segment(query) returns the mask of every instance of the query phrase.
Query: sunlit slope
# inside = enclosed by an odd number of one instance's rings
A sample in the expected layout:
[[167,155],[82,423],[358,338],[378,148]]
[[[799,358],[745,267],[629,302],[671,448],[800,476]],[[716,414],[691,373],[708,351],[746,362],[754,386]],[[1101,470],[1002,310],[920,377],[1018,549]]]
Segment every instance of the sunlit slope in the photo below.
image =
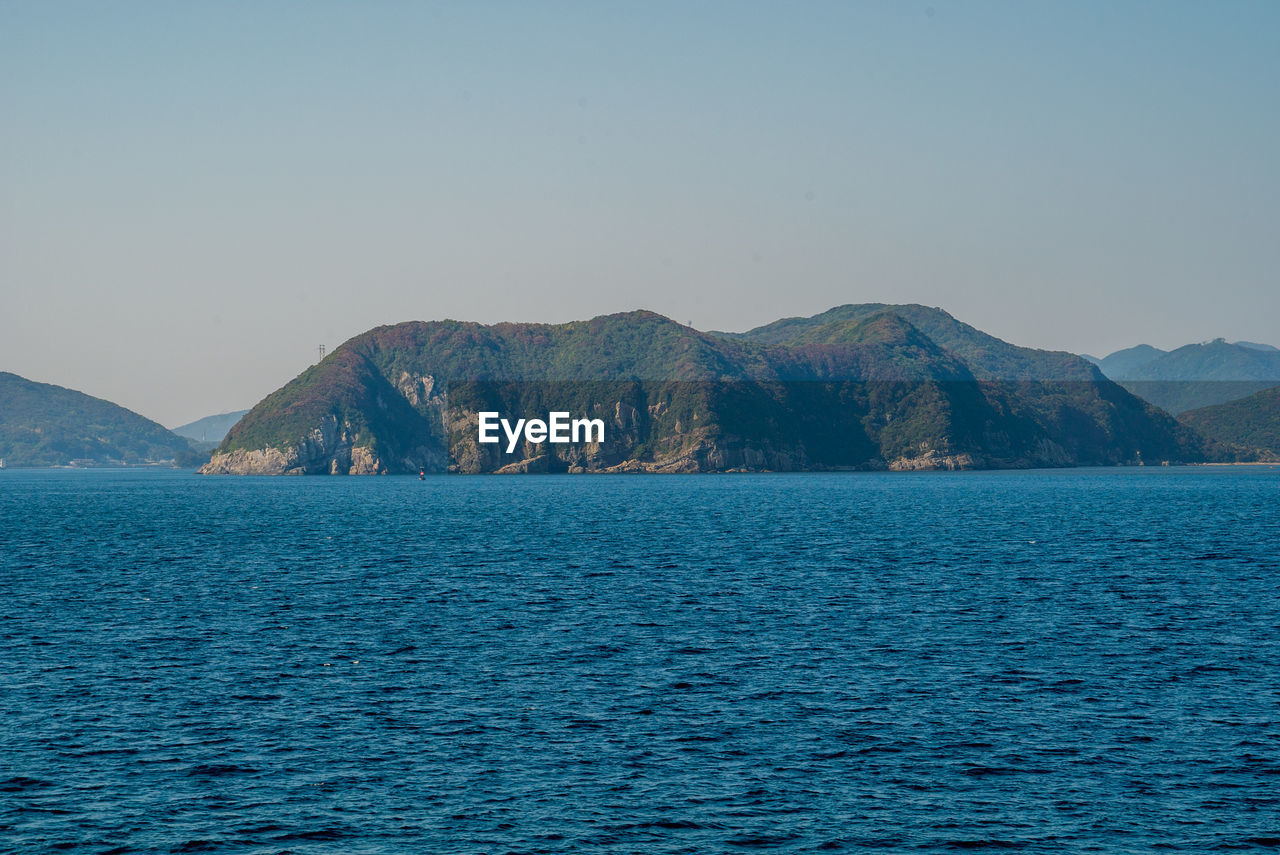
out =
[[43,466],[66,465],[74,461],[102,465],[150,463],[173,460],[189,449],[187,441],[147,418],[110,402],[59,386],[32,381],[11,373],[0,372],[0,456],[8,466]]

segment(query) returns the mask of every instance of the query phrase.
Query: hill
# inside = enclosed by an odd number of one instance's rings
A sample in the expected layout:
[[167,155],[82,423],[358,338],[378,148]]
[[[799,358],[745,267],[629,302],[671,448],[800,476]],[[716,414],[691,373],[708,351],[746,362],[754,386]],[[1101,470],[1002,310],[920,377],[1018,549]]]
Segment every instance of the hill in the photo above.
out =
[[1144,343],[1112,353],[1098,362],[1099,367],[1108,378],[1115,380],[1123,379],[1167,352]]
[[[968,364],[988,401],[1003,412],[1040,426],[1049,442],[1073,462],[1098,461],[1119,462],[1102,449],[1132,447],[1132,460],[1143,460],[1142,445],[1156,435],[1165,436],[1169,444],[1159,446],[1158,459],[1187,459],[1187,449],[1196,442],[1178,431],[1172,420],[1107,380],[1091,362],[1069,353],[1037,350],[1013,345],[957,320],[942,309],[913,305],[862,304],[842,306],[808,318],[790,318],[743,333],[736,338],[792,345],[802,342],[850,341],[850,319],[892,316],[915,327]],[[1145,459],[1151,460],[1153,448],[1148,448]]]
[[782,319],[740,334],[718,333],[721,337],[781,345],[848,340],[851,322],[889,314],[910,324],[937,345],[953,353],[965,362],[978,380],[1071,380],[1093,382],[1099,377],[1088,362],[1072,354],[1040,350],[1013,345],[959,321],[943,310],[914,304],[896,305],[873,303],[840,306],[814,316]]
[[1252,449],[1259,449],[1268,453],[1268,459],[1280,459],[1280,386],[1274,386],[1242,399],[1185,412],[1179,418],[1205,436],[1226,444]]
[[110,402],[59,386],[35,382],[10,373],[0,372],[0,456],[9,466],[96,465],[114,465],[171,462],[188,453],[188,442],[145,417]]
[[[683,471],[1007,467],[1203,459],[1205,451],[1197,435],[1117,387],[1079,357],[1016,347],[961,323],[937,309],[878,306],[837,309],[813,319],[792,319],[742,335],[702,333],[650,312],[633,312],[559,325],[410,322],[375,329],[352,339],[253,408],[228,434],[203,473],[359,473],[416,471]],[[478,412],[533,418],[555,410],[605,422],[605,441],[559,444],[525,441],[512,450],[478,441]]]
[[1220,338],[1210,342],[1188,345],[1166,352],[1144,345],[1116,352],[1102,360],[1101,368],[1107,376],[1135,394],[1174,414],[1242,398],[1280,383],[1280,350],[1252,342],[1229,343]]
[[225,437],[230,428],[246,414],[249,410],[242,410],[215,415],[207,416],[187,424],[172,429],[173,433],[199,443],[220,443]]

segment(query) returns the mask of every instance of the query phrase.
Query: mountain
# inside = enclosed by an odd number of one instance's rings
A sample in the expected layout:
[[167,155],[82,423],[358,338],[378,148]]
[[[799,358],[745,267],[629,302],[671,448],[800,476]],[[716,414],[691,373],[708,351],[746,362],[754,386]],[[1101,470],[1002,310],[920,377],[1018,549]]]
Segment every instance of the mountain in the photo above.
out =
[[1174,414],[1245,397],[1268,387],[1280,384],[1280,351],[1267,345],[1247,342],[1229,343],[1220,338],[1210,342],[1187,345],[1168,352],[1142,345],[1115,353],[1102,360],[1101,366],[1104,373],[1133,393]]
[[145,417],[112,403],[58,386],[35,382],[10,373],[0,372],[0,456],[10,466],[87,465],[112,465],[169,462],[186,457],[189,442]]
[[855,322],[880,315],[890,314],[910,324],[937,345],[955,354],[965,361],[978,380],[1073,380],[1093,382],[1099,378],[1086,361],[1072,354],[1039,350],[1015,346],[959,321],[943,310],[919,305],[892,305],[875,303],[844,305],[814,316],[783,319],[741,334],[717,333],[720,337],[784,345],[807,343],[848,341]]
[[173,433],[195,441],[199,443],[220,443],[225,437],[230,428],[246,414],[248,409],[216,415],[211,415],[172,429]]
[[1167,352],[1145,344],[1139,345],[1115,352],[1103,358],[1097,363],[1107,377],[1114,380],[1122,379],[1159,357],[1165,355]]
[[[809,319],[791,318],[744,334],[709,334],[641,310],[560,325],[411,322],[377,328],[352,339],[258,404],[233,427],[202,473],[362,474],[383,472],[682,471],[1015,467],[1203,459],[1207,451],[1198,435],[1118,387],[1077,356],[1016,347],[956,321],[940,309],[879,305],[842,307]],[[556,410],[604,424],[604,440],[552,443],[527,434],[511,442],[480,443],[480,412],[495,412],[508,419],[544,418]]]
[[1242,399],[1185,412],[1178,418],[1205,436],[1226,444],[1268,452],[1267,459],[1280,459],[1280,386],[1274,386]]
[[[964,360],[980,383],[987,400],[1009,415],[1039,425],[1051,446],[1061,449],[1070,462],[1115,461],[1114,448],[1133,447],[1132,460],[1142,460],[1141,445],[1156,435],[1165,436],[1167,444],[1160,447],[1158,457],[1187,459],[1187,448],[1197,443],[1175,429],[1173,421],[1107,380],[1094,365],[1074,354],[1039,350],[1012,345],[958,320],[942,309],[913,305],[862,304],[842,306],[808,318],[788,318],[733,337],[794,346],[800,342],[849,341],[850,320],[889,314],[913,325],[932,340]],[[1145,459],[1152,459],[1150,447]]]

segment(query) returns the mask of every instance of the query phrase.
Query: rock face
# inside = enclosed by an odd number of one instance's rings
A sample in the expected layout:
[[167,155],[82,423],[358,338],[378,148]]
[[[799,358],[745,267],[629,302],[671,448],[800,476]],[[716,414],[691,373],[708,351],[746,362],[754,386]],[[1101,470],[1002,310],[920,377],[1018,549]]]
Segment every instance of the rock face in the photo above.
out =
[[949,455],[943,454],[932,448],[915,457],[901,457],[889,463],[887,468],[897,471],[920,471],[943,470],[953,471],[976,468],[975,461],[970,454]]
[[200,474],[226,474],[245,475],[288,474],[304,474],[307,470],[299,465],[299,456],[296,448],[285,451],[275,448],[249,450],[237,449],[227,453],[215,453],[209,462],[198,470]]
[[[1095,368],[1076,357],[1014,347],[961,324],[937,309],[874,306],[845,308],[810,319],[791,319],[742,336],[722,337],[695,331],[648,312],[638,312],[561,325],[409,323],[375,329],[348,342],[254,408],[234,427],[202,472],[210,474],[371,474],[426,471],[468,473],[583,473],[925,469],[1119,464],[1143,459],[1196,460],[1203,454],[1197,436],[1102,377]],[[604,424],[604,437],[555,444],[521,435],[509,451],[507,441],[479,442],[481,412],[495,412],[512,423],[558,412]],[[905,316],[929,326],[951,346],[940,345]]]
[[339,427],[336,416],[331,415],[323,418],[320,424],[295,445],[281,448],[275,447],[248,450],[240,449],[215,453],[209,462],[199,470],[200,474],[273,475],[332,474],[387,474],[387,468],[368,447],[353,447],[349,424]]

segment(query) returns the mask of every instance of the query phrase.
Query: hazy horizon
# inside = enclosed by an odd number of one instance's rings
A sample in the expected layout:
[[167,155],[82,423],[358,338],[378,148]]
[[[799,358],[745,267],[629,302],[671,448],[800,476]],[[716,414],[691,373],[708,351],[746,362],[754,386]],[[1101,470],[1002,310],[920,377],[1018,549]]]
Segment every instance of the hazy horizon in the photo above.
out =
[[[129,406],[124,402],[96,393],[92,390],[77,387],[72,384],[31,376],[23,375],[26,379],[61,386],[118,404],[160,423],[171,430],[176,428],[183,427],[207,418],[228,415],[234,412],[249,410],[267,395],[283,386],[308,367],[316,362],[319,356],[319,345],[309,361],[302,363],[296,372],[286,377],[281,377],[277,384],[266,390],[251,401],[245,403],[241,406],[234,406],[225,410],[210,411],[199,415],[194,415],[181,421],[166,421],[159,419],[148,413]],[[1068,350],[1069,353],[1096,358],[1103,358],[1119,350],[1143,344],[1151,344],[1148,342],[1135,342],[1134,344],[1100,353],[1092,353],[1076,350]],[[1161,349],[1166,351],[1189,345],[1209,343],[1220,336],[1211,338],[1184,342]],[[750,329],[764,324],[754,324],[739,330],[717,329],[700,329],[704,332],[744,332]],[[532,323],[562,323],[575,320],[590,320],[590,318],[567,318],[563,321],[526,321]],[[489,322],[471,321],[479,323],[491,323],[522,322],[512,319],[505,319]],[[327,346],[325,352],[330,353],[350,339],[346,339],[337,345]],[[612,312],[606,314],[626,313],[632,311],[651,311],[638,306],[636,309],[622,310],[618,313]],[[1029,347],[1038,347],[1033,343],[1012,341],[1011,343]],[[1236,341],[1247,341],[1251,344],[1271,344],[1271,341],[1250,341],[1237,339]],[[432,320],[457,320],[468,322],[467,319],[451,318],[429,319]],[[780,316],[765,322],[784,319],[791,316]],[[879,303],[884,301],[870,300],[866,302]],[[984,332],[994,334],[989,330],[980,328]],[[10,370],[0,366],[0,371]],[[1059,350],[1059,348],[1042,348],[1044,349]],[[964,323],[965,318],[956,318]],[[351,338],[357,337],[360,333],[356,333]],[[396,321],[391,323],[400,323],[406,321]],[[685,323],[673,317],[677,322]],[[367,330],[360,330],[361,334]],[[943,306],[938,308],[947,309]]]
[[853,302],[923,303],[1015,344],[1101,356],[1143,342],[1166,350],[1219,337],[1275,344],[1278,190],[1279,7],[1266,3],[1089,3],[1060,8],[935,1],[916,4],[499,5],[226,3],[215,6],[10,2],[0,6],[0,280],[0,369],[114,401],[170,427],[253,405],[330,349],[376,325],[412,320],[561,322],[644,308],[703,329],[736,331]]

